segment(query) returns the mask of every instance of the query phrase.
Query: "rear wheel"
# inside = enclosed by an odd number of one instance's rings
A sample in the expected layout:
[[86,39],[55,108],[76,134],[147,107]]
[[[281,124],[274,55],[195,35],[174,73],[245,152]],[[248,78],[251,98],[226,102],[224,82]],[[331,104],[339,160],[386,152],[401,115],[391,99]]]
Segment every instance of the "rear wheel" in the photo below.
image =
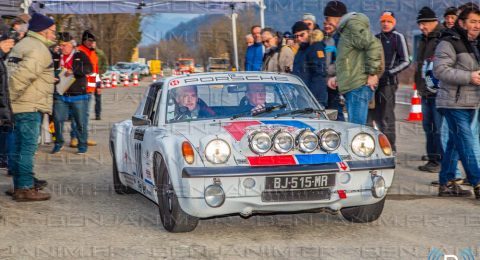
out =
[[189,232],[194,230],[198,224],[199,218],[189,215],[182,210],[180,206],[175,192],[164,160],[162,156],[156,153],[154,157],[155,174],[159,211],[163,226],[167,231],[175,233],[185,232]]
[[351,222],[358,223],[366,223],[375,221],[379,218],[383,211],[385,200],[387,198],[383,198],[383,199],[376,203],[369,205],[350,207],[341,209],[342,214],[345,219]]
[[[112,152],[112,159],[113,179],[113,183],[114,189],[117,194],[122,194],[120,195],[127,194],[135,194],[136,192],[135,190],[129,187],[122,184],[120,180],[119,173],[117,167],[116,161],[115,154],[116,153]],[[112,147],[112,151],[114,151],[113,149],[113,145]]]

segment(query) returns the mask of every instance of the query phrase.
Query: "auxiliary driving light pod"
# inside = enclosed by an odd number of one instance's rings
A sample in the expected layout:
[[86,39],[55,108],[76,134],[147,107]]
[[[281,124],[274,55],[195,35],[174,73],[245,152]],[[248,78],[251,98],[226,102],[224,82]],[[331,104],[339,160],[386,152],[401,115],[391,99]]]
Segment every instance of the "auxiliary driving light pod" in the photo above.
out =
[[205,189],[204,198],[207,204],[211,207],[215,208],[219,207],[224,204],[225,198],[225,194],[223,189],[220,185],[214,184],[209,186]]
[[320,139],[320,145],[321,149],[327,152],[330,152],[336,150],[340,145],[341,141],[339,133],[331,129],[325,129],[321,131],[320,131],[319,135]]
[[317,135],[314,133],[309,129],[304,129],[306,130],[301,131],[297,137],[297,142],[299,150],[304,153],[311,153],[315,151],[317,149],[319,140]]
[[266,153],[271,149],[272,145],[272,141],[270,137],[267,133],[262,131],[257,131],[259,132],[253,132],[249,137],[249,145],[251,150],[255,153],[260,155]]
[[295,146],[295,140],[293,136],[288,132],[281,130],[274,135],[273,140],[273,149],[278,153],[287,153],[292,150]]
[[373,176],[372,179],[372,189],[371,187],[372,195],[376,198],[382,198],[385,196],[386,192],[386,186],[384,178],[381,176]]

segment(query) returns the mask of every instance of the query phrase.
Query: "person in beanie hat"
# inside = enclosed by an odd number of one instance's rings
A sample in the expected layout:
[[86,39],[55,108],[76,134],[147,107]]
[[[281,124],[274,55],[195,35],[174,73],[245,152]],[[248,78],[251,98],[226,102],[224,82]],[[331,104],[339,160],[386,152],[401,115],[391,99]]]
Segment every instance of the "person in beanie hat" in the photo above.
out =
[[398,83],[397,74],[404,70],[410,65],[409,54],[406,40],[403,34],[395,30],[396,20],[393,12],[387,11],[380,16],[380,21],[382,32],[375,36],[381,41],[383,47],[385,63],[385,71],[380,78],[378,87],[375,93],[375,108],[369,111],[369,123],[375,122],[377,126],[388,138],[392,146],[393,151],[396,151],[396,146],[395,115],[394,111],[395,105],[395,94],[398,87]]
[[433,172],[439,172],[441,157],[443,153],[441,135],[442,117],[437,110],[435,98],[438,87],[438,81],[433,75],[432,67],[435,49],[445,28],[439,21],[434,11],[428,7],[423,7],[419,12],[417,18],[417,22],[422,35],[417,50],[415,80],[416,87],[421,98],[423,119],[422,120],[423,128],[426,135],[426,146],[428,161],[425,165],[419,166],[418,169],[422,171]]
[[[339,24],[342,16],[347,13],[347,9],[345,5],[341,2],[337,1],[330,1],[324,9],[324,21],[323,23],[325,36],[324,40],[326,56],[327,74],[327,80],[336,76],[335,67],[335,62],[337,54],[336,47],[339,40],[340,34],[336,33]],[[336,110],[338,111],[337,117],[337,121],[346,121],[343,112],[342,97],[336,87],[332,89],[329,86],[328,91],[328,103],[326,108]]]
[[450,7],[446,9],[444,15],[443,14],[444,19],[444,23],[443,24],[445,27],[450,29],[451,28],[454,26],[456,21],[458,17],[457,15],[458,9],[455,7]]
[[56,35],[55,34],[56,28],[53,20],[39,13],[34,13],[30,22],[27,36],[14,46],[10,54],[8,60],[10,99],[15,122],[14,133],[15,143],[14,147],[11,171],[14,183],[14,191],[13,198],[17,201],[37,201],[50,199],[50,194],[42,192],[34,188],[33,166],[35,153],[38,145],[37,141],[40,134],[40,127],[43,113],[52,114],[54,79],[53,61],[48,48],[55,44]]
[[316,16],[311,13],[306,13],[304,14],[302,19],[305,24],[307,24],[307,25],[312,32],[315,29],[319,29],[318,23],[317,25],[316,23]]
[[382,44],[373,34],[370,29],[370,25],[368,17],[364,14],[352,12],[342,16],[339,26],[340,37],[337,45],[336,70],[336,77],[330,78],[328,84],[330,88],[338,88],[339,92],[344,95],[348,113],[348,118],[349,122],[363,125],[367,123],[369,101],[371,100],[377,87],[379,78],[382,74],[384,69]]
[[299,46],[299,48],[294,58],[293,69],[292,74],[296,75],[301,78],[321,105],[326,106],[328,98],[326,81],[325,47],[322,41],[323,39],[323,33],[319,30],[310,31],[307,24],[302,21],[298,21],[293,25],[292,29],[295,39]]

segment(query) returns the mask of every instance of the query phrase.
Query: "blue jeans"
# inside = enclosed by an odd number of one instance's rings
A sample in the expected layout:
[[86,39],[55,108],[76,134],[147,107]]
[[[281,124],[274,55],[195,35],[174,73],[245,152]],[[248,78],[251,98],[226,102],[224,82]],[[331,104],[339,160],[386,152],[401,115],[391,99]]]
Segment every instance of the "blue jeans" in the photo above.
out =
[[31,112],[27,113],[19,113],[14,115],[15,123],[14,131],[15,145],[15,149],[12,153],[12,161],[13,165],[10,167],[14,182],[15,189],[23,189],[32,188],[34,184],[33,173],[34,156],[38,146],[38,140],[40,133],[40,129],[42,114],[38,112]]
[[422,121],[423,127],[426,137],[426,148],[429,159],[429,161],[440,162],[443,154],[443,149],[441,139],[441,128],[443,120],[443,116],[437,111],[435,97],[422,97],[421,99],[423,119]]
[[474,187],[479,183],[480,175],[479,163],[477,159],[479,155],[475,151],[474,139],[478,139],[478,136],[474,136],[471,127],[472,122],[474,118],[475,110],[471,109],[440,109],[440,112],[444,115],[449,127],[449,138],[442,161],[442,165],[439,177],[440,185],[446,185],[448,181],[454,179],[454,172],[457,167],[458,161],[460,159],[465,170],[469,181]]
[[72,121],[74,121],[76,125],[76,129],[77,137],[79,141],[78,148],[79,150],[83,149],[87,149],[88,130],[87,129],[88,119],[85,111],[88,107],[88,100],[81,100],[70,102],[66,102],[60,99],[55,98],[54,103],[54,114],[53,112],[56,137],[55,143],[59,146],[64,146],[64,141],[63,134],[64,122],[68,119],[69,111],[73,112],[72,113]]
[[[449,129],[448,124],[442,115],[443,121],[442,119],[441,132],[442,150],[445,151],[446,149],[449,138]],[[454,168],[455,174],[455,179],[463,178],[459,168],[457,166],[455,170]]]
[[[71,131],[70,133],[71,139],[77,138],[78,140],[78,135],[77,126],[75,120],[71,120]],[[88,100],[87,107],[85,111],[86,115],[87,123],[87,132],[88,130],[89,111],[91,105],[92,95],[93,94],[87,94],[89,95]],[[70,109],[69,115],[73,118],[73,113]]]
[[368,113],[368,104],[372,97],[373,97],[374,93],[369,86],[364,85],[358,88],[348,92],[344,94],[346,101],[347,110],[348,114],[348,121],[357,124],[366,125],[367,121]]

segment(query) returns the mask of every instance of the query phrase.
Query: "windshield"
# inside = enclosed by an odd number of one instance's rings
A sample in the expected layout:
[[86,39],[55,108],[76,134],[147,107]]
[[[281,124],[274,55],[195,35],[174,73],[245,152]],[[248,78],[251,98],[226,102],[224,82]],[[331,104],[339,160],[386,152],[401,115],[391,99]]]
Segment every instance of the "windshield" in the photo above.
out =
[[[181,86],[172,88],[168,91],[167,102],[167,122],[172,123],[176,122],[228,118],[234,118],[255,116],[268,117],[275,117],[276,115],[288,117],[289,112],[310,108],[309,113],[295,114],[295,117],[318,117],[315,113],[310,110],[316,111],[321,109],[304,86],[287,83],[259,83],[219,84],[212,84]],[[321,119],[325,119],[322,114]]]
[[129,69],[132,67],[132,64],[124,63],[119,63],[115,65],[115,68],[120,70],[124,70]]
[[229,64],[229,60],[225,59],[211,59],[210,62],[212,65],[225,65]]
[[183,66],[188,66],[193,65],[193,61],[191,60],[181,60],[180,59],[179,64]]

